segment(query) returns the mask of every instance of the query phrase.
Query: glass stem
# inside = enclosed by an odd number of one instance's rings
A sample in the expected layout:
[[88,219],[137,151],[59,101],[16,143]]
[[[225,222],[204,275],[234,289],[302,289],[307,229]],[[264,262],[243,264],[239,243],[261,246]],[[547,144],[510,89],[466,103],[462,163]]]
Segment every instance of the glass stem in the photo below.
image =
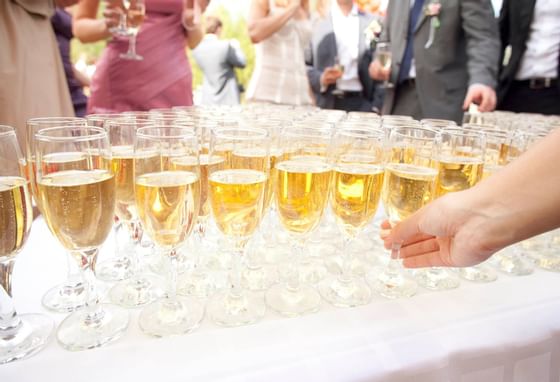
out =
[[287,284],[287,289],[292,292],[297,292],[300,288],[300,280],[299,265],[304,251],[305,239],[295,238],[293,241],[292,250],[295,256],[290,260],[288,265]]
[[352,279],[352,272],[351,268],[352,260],[352,255],[350,252],[350,243],[352,242],[353,238],[349,236],[345,236],[344,238],[342,250],[342,266],[340,278],[340,281],[345,282],[350,282]]
[[139,252],[138,250],[142,240],[143,232],[142,226],[138,220],[134,220],[127,222],[130,236],[130,241],[132,253],[130,257],[132,275],[137,276],[140,272],[140,265]]
[[128,54],[133,56],[136,55],[136,34],[134,33],[129,37],[129,41]]
[[199,217],[197,224],[195,228],[197,235],[198,243],[198,247],[194,257],[194,264],[193,273],[202,273],[202,258],[201,254],[203,250],[205,242],[207,223],[207,218],[205,217],[203,218]]
[[231,287],[230,296],[237,299],[242,297],[243,293],[241,285],[241,264],[242,258],[244,254],[244,243],[237,242],[235,246],[235,250],[233,251],[232,266],[230,277]]
[[177,289],[178,267],[178,252],[174,249],[169,252],[170,268],[170,276],[168,280],[168,289],[167,298],[170,300],[176,300],[177,296]]
[[393,243],[391,250],[391,257],[387,267],[388,272],[392,274],[397,274],[399,273],[401,269],[400,258],[400,251],[402,244],[398,243]]
[[0,340],[9,339],[18,331],[22,323],[18,317],[11,297],[12,295],[12,274],[15,261],[14,258],[0,263]]

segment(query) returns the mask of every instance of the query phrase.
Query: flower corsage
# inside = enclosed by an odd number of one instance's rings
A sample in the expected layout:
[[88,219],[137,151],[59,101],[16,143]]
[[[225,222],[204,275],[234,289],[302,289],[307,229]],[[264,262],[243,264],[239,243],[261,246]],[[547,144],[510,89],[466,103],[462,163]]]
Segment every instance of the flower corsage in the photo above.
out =
[[424,7],[424,13],[426,17],[430,17],[430,29],[429,36],[428,40],[425,45],[425,50],[431,47],[433,43],[435,36],[436,31],[440,26],[440,21],[439,16],[441,9],[441,4],[439,0],[432,0]]

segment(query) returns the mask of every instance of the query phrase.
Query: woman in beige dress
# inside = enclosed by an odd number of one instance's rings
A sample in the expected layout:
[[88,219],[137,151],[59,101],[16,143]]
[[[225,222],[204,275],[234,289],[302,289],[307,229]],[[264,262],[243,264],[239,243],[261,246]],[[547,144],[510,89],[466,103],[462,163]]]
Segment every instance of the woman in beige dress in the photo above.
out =
[[[35,117],[64,116],[73,116],[74,113],[55,36],[49,18],[54,12],[54,2],[50,0],[0,0],[0,123],[15,127],[20,144],[23,148],[26,137],[26,120]],[[57,4],[64,7],[77,2],[77,0],[56,0]]]
[[312,105],[312,100],[305,66],[304,51],[309,43],[311,36],[311,25],[308,0],[252,0],[249,18],[249,32],[252,42],[256,44],[256,59],[253,74],[247,89],[246,99],[251,102],[263,102],[279,104],[304,105]]

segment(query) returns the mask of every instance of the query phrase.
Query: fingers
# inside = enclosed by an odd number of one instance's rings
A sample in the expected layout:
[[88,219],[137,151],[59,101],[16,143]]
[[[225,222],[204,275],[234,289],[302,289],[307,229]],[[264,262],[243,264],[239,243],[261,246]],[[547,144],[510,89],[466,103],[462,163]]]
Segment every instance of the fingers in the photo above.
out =
[[480,104],[479,109],[481,112],[488,112],[494,110],[494,109],[496,105],[496,95],[493,89],[489,88],[486,88],[482,93],[482,100]]
[[194,9],[194,1],[196,0],[184,0],[184,9]]
[[442,260],[440,251],[436,251],[428,253],[417,256],[410,257],[403,259],[403,266],[407,268],[422,268],[429,267],[448,266],[452,265],[447,263]]
[[469,107],[474,100],[474,93],[473,89],[469,89],[466,95],[463,106],[463,110],[468,110]]
[[424,234],[420,229],[419,222],[424,210],[420,210],[405,220],[399,223],[392,229],[391,234],[386,238],[392,243],[397,243],[401,244],[405,243],[414,237]]
[[401,258],[405,258],[423,255],[433,252],[439,251],[440,249],[439,243],[437,239],[433,237],[430,237],[401,247],[400,254]]

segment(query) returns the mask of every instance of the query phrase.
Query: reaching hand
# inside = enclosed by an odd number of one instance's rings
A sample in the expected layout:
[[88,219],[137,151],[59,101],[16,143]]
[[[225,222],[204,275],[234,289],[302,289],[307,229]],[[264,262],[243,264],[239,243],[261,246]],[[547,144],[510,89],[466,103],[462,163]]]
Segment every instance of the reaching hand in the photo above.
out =
[[496,106],[497,98],[494,89],[488,86],[480,84],[474,84],[469,87],[464,101],[463,108],[466,111],[472,102],[478,105],[478,110],[482,112],[486,112],[493,111]]
[[372,79],[380,81],[388,81],[390,76],[390,69],[385,70],[377,60],[373,60],[370,64],[368,70],[369,70],[369,74]]
[[390,249],[393,244],[402,244],[400,253],[405,267],[414,268],[436,266],[448,266],[459,267],[475,265],[485,260],[500,248],[493,248],[486,238],[488,231],[488,221],[492,218],[485,214],[482,209],[474,209],[469,201],[469,195],[464,192],[456,192],[437,199],[391,229],[389,222],[385,221],[382,225],[383,230],[381,235],[386,248]]

